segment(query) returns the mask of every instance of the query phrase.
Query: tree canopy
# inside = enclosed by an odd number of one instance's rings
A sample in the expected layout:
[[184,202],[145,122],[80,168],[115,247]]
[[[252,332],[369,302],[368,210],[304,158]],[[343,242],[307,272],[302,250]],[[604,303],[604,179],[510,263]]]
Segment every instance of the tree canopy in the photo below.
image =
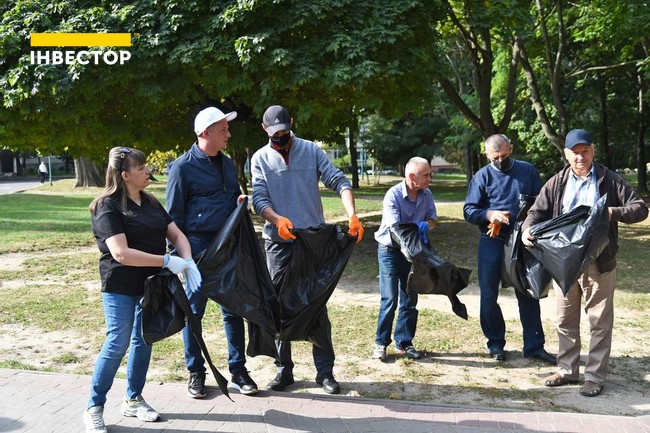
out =
[[[267,141],[259,122],[266,106],[279,103],[291,110],[298,135],[343,146],[346,136],[356,176],[355,142],[363,130],[381,132],[368,146],[376,156],[420,154],[426,157],[441,150],[455,154],[471,173],[480,165],[478,141],[495,132],[505,133],[521,144],[522,154],[548,172],[557,169],[566,131],[576,127],[588,128],[598,143],[598,156],[614,168],[636,164],[645,175],[645,136],[648,124],[648,81],[650,74],[650,7],[642,0],[573,3],[559,0],[512,1],[508,0],[320,0],[162,1],[18,0],[0,4],[0,86],[4,103],[0,115],[0,142],[4,147],[70,155],[102,162],[111,146],[128,145],[147,151],[186,150],[193,141],[192,122],[195,114],[209,104],[238,112],[228,149],[242,171],[246,156]],[[131,33],[130,59],[124,64],[30,64],[30,34],[47,32]]]

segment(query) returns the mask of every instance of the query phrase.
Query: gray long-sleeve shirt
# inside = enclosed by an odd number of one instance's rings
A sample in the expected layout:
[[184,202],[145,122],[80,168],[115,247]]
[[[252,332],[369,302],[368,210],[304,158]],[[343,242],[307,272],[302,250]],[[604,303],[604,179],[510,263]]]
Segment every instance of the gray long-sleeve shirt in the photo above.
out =
[[[272,148],[270,143],[258,150],[251,159],[251,166],[253,193],[253,208],[259,216],[266,208],[271,207],[277,214],[289,218],[296,228],[316,227],[325,223],[319,187],[319,181],[340,195],[345,189],[351,189],[350,182],[341,171],[333,166],[322,149],[312,142],[294,136],[289,153],[289,164],[286,164],[279,152]],[[267,221],[264,226],[263,237],[278,242],[287,242],[278,236],[276,227]]]

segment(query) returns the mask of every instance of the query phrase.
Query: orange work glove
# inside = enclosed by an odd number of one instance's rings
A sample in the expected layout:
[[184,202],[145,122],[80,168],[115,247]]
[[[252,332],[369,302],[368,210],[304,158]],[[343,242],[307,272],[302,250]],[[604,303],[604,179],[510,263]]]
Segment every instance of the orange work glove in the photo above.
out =
[[288,218],[284,217],[280,217],[277,221],[278,234],[281,238],[285,240],[296,239],[296,236],[289,230],[293,229],[293,224]]
[[349,218],[349,229],[348,233],[352,236],[357,236],[357,243],[361,241],[364,233],[364,229],[360,222],[358,216],[354,215]]
[[502,224],[498,222],[494,222],[489,224],[487,234],[492,238],[493,238],[499,235],[500,229]]

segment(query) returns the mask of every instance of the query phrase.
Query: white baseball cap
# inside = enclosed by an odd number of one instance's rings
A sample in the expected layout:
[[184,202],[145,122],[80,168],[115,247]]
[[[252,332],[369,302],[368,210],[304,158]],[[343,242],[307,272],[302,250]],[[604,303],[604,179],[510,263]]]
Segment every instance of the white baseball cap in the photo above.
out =
[[215,107],[208,107],[199,112],[195,118],[194,125],[194,130],[197,136],[198,136],[204,131],[211,125],[225,118],[227,121],[231,121],[237,117],[237,112],[235,111],[224,114],[222,111]]

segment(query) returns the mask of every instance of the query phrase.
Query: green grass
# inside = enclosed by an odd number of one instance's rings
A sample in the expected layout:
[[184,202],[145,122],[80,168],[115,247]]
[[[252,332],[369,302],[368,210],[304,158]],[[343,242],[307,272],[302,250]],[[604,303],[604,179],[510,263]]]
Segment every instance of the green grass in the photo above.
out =
[[[0,323],[9,327],[23,327],[33,332],[58,332],[78,336],[80,350],[66,348],[49,359],[51,364],[47,367],[32,359],[23,359],[13,354],[0,363],[0,367],[52,371],[73,371],[79,374],[90,374],[96,356],[103,341],[104,316],[102,309],[97,261],[99,255],[92,237],[87,206],[99,192],[99,188],[73,189],[73,180],[62,180],[26,193],[0,196],[0,298]],[[423,308],[420,312],[415,344],[418,349],[434,355],[419,363],[401,358],[394,360],[396,373],[385,379],[395,387],[390,393],[369,391],[364,397],[402,398],[402,391],[415,384],[430,384],[447,374],[446,363],[436,361],[436,353],[461,357],[483,356],[485,343],[477,318],[466,322],[452,314]],[[650,221],[640,224],[620,226],[620,248],[618,256],[616,307],[639,313],[634,318],[618,317],[618,325],[635,331],[629,337],[643,347],[643,336],[650,332],[650,320],[643,313],[650,304],[650,289],[647,284],[646,269]],[[440,255],[457,265],[472,270],[469,284],[476,284],[477,228],[464,221],[462,212],[465,184],[463,178],[433,179],[432,188],[438,203],[439,226],[429,236]],[[328,308],[337,355],[337,364],[348,378],[367,374],[369,349],[376,330],[378,306],[332,304]],[[378,290],[378,269],[374,234],[380,225],[381,214],[362,217],[366,232],[364,241],[356,245],[341,280],[370,295]],[[183,345],[179,334],[155,344],[152,361],[155,380],[185,381],[187,375],[183,357]],[[470,390],[488,398],[532,401],[532,405],[541,399],[549,399],[548,392],[511,390],[506,369],[490,368],[499,389],[484,386],[446,387],[441,391],[449,395]],[[203,324],[211,355],[221,372],[227,374],[227,352],[219,306],[209,302]],[[358,213],[380,212],[385,191],[400,178],[396,178],[383,185],[364,185],[356,192]],[[346,219],[341,201],[334,193],[323,190],[326,220]],[[522,347],[519,321],[507,321],[509,348]],[[311,360],[311,344],[298,342],[293,345],[294,359]],[[164,182],[147,188],[164,203]],[[20,266],[5,260],[11,253],[31,253],[20,259]],[[470,383],[473,366],[469,366],[464,374]],[[546,338],[552,338],[553,332],[550,324]]]
[[63,195],[23,194],[0,195],[0,253],[23,251],[46,250],[56,250],[90,245],[94,242],[91,232],[90,216],[87,207],[94,197],[85,194]]
[[45,331],[66,330],[93,329],[101,327],[104,321],[100,298],[99,290],[90,292],[82,288],[76,287],[52,285],[45,286],[29,284],[16,289],[0,291],[0,323],[13,324],[18,324],[26,326],[35,326]]

